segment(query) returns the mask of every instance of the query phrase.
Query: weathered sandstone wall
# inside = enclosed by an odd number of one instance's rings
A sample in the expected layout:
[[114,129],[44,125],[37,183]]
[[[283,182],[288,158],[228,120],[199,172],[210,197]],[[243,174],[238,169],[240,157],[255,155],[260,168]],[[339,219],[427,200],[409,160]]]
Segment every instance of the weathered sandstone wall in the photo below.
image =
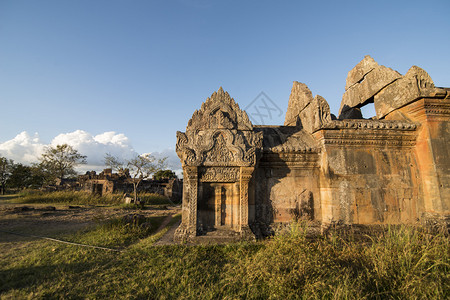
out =
[[[294,82],[289,101],[284,126],[253,126],[247,115],[227,93],[220,89],[203,103],[200,110],[194,113],[184,133],[177,132],[177,152],[182,162],[184,173],[183,206],[182,223],[176,233],[176,239],[194,238],[200,235],[228,235],[240,238],[269,235],[274,227],[300,220],[309,220],[327,226],[331,224],[402,224],[450,219],[450,88],[436,88],[431,78],[424,70],[414,66],[404,75],[377,63],[367,55],[356,67],[349,72],[338,118],[331,114],[328,102],[319,95],[314,96],[304,83]],[[375,105],[376,117],[364,120],[360,108],[366,105]]]

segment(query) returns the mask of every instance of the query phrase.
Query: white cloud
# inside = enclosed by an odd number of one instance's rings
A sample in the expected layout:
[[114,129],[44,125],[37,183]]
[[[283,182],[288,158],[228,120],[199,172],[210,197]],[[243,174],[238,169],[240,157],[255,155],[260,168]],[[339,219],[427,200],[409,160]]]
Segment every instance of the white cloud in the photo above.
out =
[[67,144],[78,150],[82,155],[86,155],[88,164],[96,166],[104,166],[104,157],[107,152],[115,156],[125,159],[129,159],[137,154],[132,147],[127,137],[123,134],[118,134],[114,132],[107,132],[94,136],[82,130],[78,130],[70,133],[59,134],[52,140],[51,145],[55,146],[59,144]]
[[87,132],[81,130],[77,130],[73,132],[60,134],[54,138],[50,144],[48,145],[41,142],[37,133],[31,137],[26,131],[22,132],[12,139],[6,142],[0,143],[0,155],[13,160],[17,163],[31,164],[38,161],[44,151],[46,146],[54,146],[66,143],[78,150],[82,154],[87,156],[88,165],[83,166],[82,169],[90,168],[91,169],[101,170],[104,166],[104,157],[105,153],[110,153],[113,155],[124,158],[129,158],[137,154],[132,147],[127,137],[123,134],[118,134],[114,132],[107,132],[94,136]]
[[[87,164],[78,166],[77,168],[78,172],[83,173],[90,170],[94,170],[98,172],[104,169],[104,157],[107,152],[122,159],[129,159],[139,154],[133,148],[128,138],[123,134],[111,131],[102,133],[95,136],[83,130],[77,130],[73,132],[60,134],[53,139],[49,145],[41,142],[37,133],[32,136],[25,131],[20,133],[14,138],[6,142],[0,143],[0,155],[13,160],[17,163],[31,164],[38,161],[47,146],[55,146],[61,144],[69,144],[83,155],[87,155]],[[180,160],[173,149],[167,149],[160,152],[155,152],[149,153],[157,158],[167,157],[167,167],[175,171],[179,177],[182,173]]]
[[1,155],[9,159],[13,159],[14,161],[26,164],[30,164],[37,161],[43,152],[46,145],[40,142],[39,137],[37,133],[32,137],[25,131],[23,131],[14,138],[10,140],[0,144],[0,155]]

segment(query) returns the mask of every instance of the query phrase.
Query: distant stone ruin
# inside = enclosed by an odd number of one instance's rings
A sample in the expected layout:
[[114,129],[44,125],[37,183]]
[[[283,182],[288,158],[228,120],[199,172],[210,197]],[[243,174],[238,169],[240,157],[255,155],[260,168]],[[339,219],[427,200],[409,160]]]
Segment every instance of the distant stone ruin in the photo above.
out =
[[[128,172],[122,173],[113,173],[111,169],[106,169],[98,174],[94,171],[89,171],[84,175],[78,176],[78,183],[81,190],[100,196],[111,194],[114,192],[127,193],[133,194],[133,179]],[[169,178],[159,180],[151,179],[141,181],[139,188],[139,192],[147,192],[154,193],[166,196],[173,202],[178,203],[181,201],[182,193],[182,180],[177,178],[167,179]]]
[[[436,88],[428,73],[415,65],[404,75],[376,63],[370,56],[366,56],[348,75],[338,119],[332,115],[325,99],[318,95],[314,96],[304,83],[294,82],[290,97],[284,126],[256,126],[251,123],[245,111],[221,88],[203,103],[199,111],[195,111],[184,132],[177,132],[176,151],[181,160],[184,174],[182,210],[182,222],[175,234],[175,239],[193,239],[202,235],[227,233],[232,236],[247,239],[270,234],[274,227],[302,219],[314,221],[325,226],[332,224],[397,224],[423,222],[431,220],[449,220],[450,214],[450,88]],[[370,103],[375,105],[376,117],[363,120],[360,108]]]

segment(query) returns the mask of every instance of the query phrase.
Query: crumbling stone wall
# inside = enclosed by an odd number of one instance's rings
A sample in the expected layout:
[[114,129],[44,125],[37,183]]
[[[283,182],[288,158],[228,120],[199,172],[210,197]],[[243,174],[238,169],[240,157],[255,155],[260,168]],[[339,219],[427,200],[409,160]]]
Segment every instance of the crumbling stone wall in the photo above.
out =
[[[436,88],[431,78],[424,70],[414,66],[404,75],[377,63],[367,55],[356,67],[349,72],[338,118],[331,114],[328,102],[319,95],[314,96],[304,83],[294,82],[290,97],[284,126],[253,126],[244,111],[221,89],[204,103],[200,111],[196,111],[189,122],[186,133],[178,133],[177,152],[182,161],[185,177],[182,225],[176,234],[177,238],[193,238],[205,232],[203,223],[208,223],[207,232],[244,232],[248,238],[247,225],[252,229],[251,234],[266,236],[276,224],[287,224],[300,219],[312,220],[325,225],[334,223],[351,224],[391,224],[412,223],[435,219],[448,220],[450,216],[450,125],[450,88]],[[223,198],[230,202],[226,206],[237,218],[221,223]],[[360,108],[373,103],[377,116],[364,120]],[[246,151],[252,155],[246,161]],[[242,185],[243,173],[246,178]]]
[[288,223],[294,220],[314,220],[320,218],[321,211],[318,169],[319,150],[317,144],[311,136],[303,130],[299,130],[294,127],[275,126],[271,127],[260,126],[255,129],[262,132],[264,137],[263,144],[263,154],[256,169],[254,185],[255,193],[255,219],[263,234],[268,234],[273,223]]
[[[128,193],[132,193],[134,189],[133,188],[132,179],[129,173],[120,174],[118,173],[113,173],[111,169],[105,169],[99,175],[94,171],[89,171],[84,175],[80,175],[78,178],[78,183],[81,189],[92,194],[96,194],[100,196],[110,194],[114,192]],[[181,202],[183,185],[182,180],[177,178],[171,179],[149,180],[142,180],[139,186],[139,192],[146,192],[160,194],[166,196],[173,202],[177,203]]]
[[347,224],[375,224],[386,223],[395,224],[416,221],[418,216],[417,205],[423,202],[420,189],[420,176],[414,152],[416,133],[416,124],[409,122],[354,120],[336,121],[336,128],[319,130],[313,134],[321,144],[320,171],[320,184],[322,208],[322,214],[320,220],[327,223],[334,222],[341,222]]

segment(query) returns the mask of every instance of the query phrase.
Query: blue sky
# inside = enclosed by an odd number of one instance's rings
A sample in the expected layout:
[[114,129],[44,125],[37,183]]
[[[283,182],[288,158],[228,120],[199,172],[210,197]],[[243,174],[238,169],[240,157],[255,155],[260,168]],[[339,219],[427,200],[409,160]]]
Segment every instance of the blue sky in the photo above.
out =
[[[414,64],[428,71],[437,86],[450,86],[450,17],[450,0],[408,1],[209,1],[199,0],[147,1],[97,1],[93,0],[47,1],[0,0],[0,100],[2,113],[0,120],[0,154],[18,153],[27,145],[45,145],[53,142],[77,139],[81,132],[85,139],[97,143],[110,136],[109,144],[140,153],[155,152],[169,153],[175,146],[177,130],[183,131],[192,114],[206,98],[221,86],[244,108],[263,91],[284,113],[266,122],[274,125],[283,123],[293,80],[306,83],[314,94],[319,94],[329,102],[332,112],[337,114],[344,89],[347,72],[369,53],[378,63],[392,68],[403,74]],[[22,142],[23,148],[9,148]]]

